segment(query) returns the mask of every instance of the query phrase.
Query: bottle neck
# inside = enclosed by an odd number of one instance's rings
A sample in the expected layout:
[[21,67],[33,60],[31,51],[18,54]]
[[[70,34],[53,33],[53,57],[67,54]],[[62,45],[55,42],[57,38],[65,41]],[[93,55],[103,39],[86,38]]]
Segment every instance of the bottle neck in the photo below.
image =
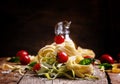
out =
[[69,34],[65,34],[65,39],[66,41],[70,41],[71,39],[69,36]]

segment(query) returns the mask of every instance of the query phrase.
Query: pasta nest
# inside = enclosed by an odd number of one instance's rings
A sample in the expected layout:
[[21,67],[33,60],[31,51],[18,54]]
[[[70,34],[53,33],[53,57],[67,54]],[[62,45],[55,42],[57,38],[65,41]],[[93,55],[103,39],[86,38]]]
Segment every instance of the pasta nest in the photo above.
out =
[[56,55],[57,53],[55,48],[57,48],[53,45],[46,45],[46,46],[40,49],[38,53],[38,60],[39,60],[43,57],[49,57],[53,58],[57,56]]
[[37,58],[39,60],[43,57],[51,57],[56,58],[58,52],[61,51],[65,52],[69,57],[74,56],[76,56],[78,60],[79,58],[77,56],[80,56],[80,59],[82,59],[85,57],[83,56],[91,56],[93,59],[95,56],[95,54],[92,50],[88,49],[84,49],[80,47],[79,46],[76,50],[76,47],[73,41],[71,40],[69,41],[65,41],[64,43],[60,44],[52,43],[51,45],[47,45],[40,49],[38,53]]
[[89,49],[85,49],[80,47],[77,48],[79,49],[77,49],[80,54],[81,52],[81,54],[83,57],[88,56],[92,57],[90,58],[95,58],[95,52],[94,54],[93,50]]
[[93,69],[94,71],[92,64],[88,65],[81,65],[77,63],[81,60],[82,60],[81,56],[72,56],[71,58],[70,56],[66,64],[66,65],[69,70],[73,70],[74,71],[76,76],[81,77],[85,77],[85,74],[89,74],[89,75],[93,74]]

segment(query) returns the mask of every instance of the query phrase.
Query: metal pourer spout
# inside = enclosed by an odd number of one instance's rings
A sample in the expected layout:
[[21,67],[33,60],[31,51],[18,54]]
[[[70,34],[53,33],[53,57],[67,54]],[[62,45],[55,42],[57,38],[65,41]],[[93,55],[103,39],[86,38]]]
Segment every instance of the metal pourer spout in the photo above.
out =
[[64,33],[65,35],[70,33],[69,29],[70,27],[71,21],[69,22],[65,21],[62,23],[64,23],[63,27],[64,25]]
[[59,34],[65,35],[70,33],[69,29],[71,22],[70,20],[70,22],[66,21],[61,21],[63,22],[58,22],[55,27],[55,34],[57,35],[61,35]]

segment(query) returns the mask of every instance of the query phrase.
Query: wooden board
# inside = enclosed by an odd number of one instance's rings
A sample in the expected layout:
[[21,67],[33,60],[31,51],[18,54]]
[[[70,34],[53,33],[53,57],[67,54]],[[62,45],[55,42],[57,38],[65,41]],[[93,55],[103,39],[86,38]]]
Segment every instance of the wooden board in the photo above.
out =
[[53,80],[49,80],[45,78],[37,77],[35,77],[35,74],[30,72],[28,72],[24,75],[23,79],[18,83],[21,84],[108,84],[107,77],[106,79],[106,74],[105,73],[100,71],[99,69],[95,67],[95,73],[94,74],[99,77],[99,80],[91,80],[93,79],[89,80],[81,79],[73,80],[61,78],[58,78]]
[[109,74],[111,84],[120,84],[120,73],[108,73],[108,76]]
[[[0,68],[0,84],[17,84],[23,76],[21,75],[17,72],[10,72],[9,74],[9,71],[3,70]],[[11,64],[13,63],[10,63],[6,62],[6,58],[0,58],[0,66],[5,63]]]
[[[3,70],[0,70],[0,84],[108,84],[108,81],[105,73],[101,71],[96,67],[93,68],[95,68],[94,75],[100,78],[98,79],[100,80],[89,80],[81,79],[73,80],[62,78],[58,78],[54,80],[49,80],[46,78],[37,77],[36,78],[35,73],[31,72],[26,72],[25,75],[21,76],[23,75],[21,75],[17,72],[3,73]],[[6,61],[4,61],[4,60],[0,58],[0,65],[4,63],[6,63]]]
[[[4,73],[3,75],[3,71],[0,70],[0,84],[17,84],[22,77],[19,73],[12,72],[8,73]],[[4,72],[5,72],[5,71],[4,70]]]

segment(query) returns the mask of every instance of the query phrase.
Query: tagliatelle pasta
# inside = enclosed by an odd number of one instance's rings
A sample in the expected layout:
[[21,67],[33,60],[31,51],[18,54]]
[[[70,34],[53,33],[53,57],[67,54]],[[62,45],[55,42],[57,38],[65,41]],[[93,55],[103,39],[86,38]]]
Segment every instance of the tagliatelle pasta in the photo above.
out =
[[77,48],[79,49],[77,49],[79,53],[81,53],[83,57],[86,56],[90,56],[92,58],[96,57],[95,56],[95,52],[94,54],[93,50],[89,49],[84,49],[80,47]]
[[[71,70],[74,70],[76,75],[79,77],[84,77],[86,73],[87,74],[93,74],[93,67],[90,63],[90,65],[81,65],[76,62],[77,59],[79,62],[81,60],[80,56],[75,57],[77,56],[72,56],[71,58],[70,56],[66,64],[67,68]],[[80,60],[78,60],[78,59],[79,59]]]
[[38,53],[38,59],[41,59],[41,57],[46,56],[52,57],[56,56],[55,49],[57,48],[53,45],[46,45],[45,47],[41,48],[39,52]]
[[53,43],[50,45],[46,45],[45,47],[41,48],[39,52],[38,53],[38,60],[42,59],[41,58],[46,56],[47,57],[55,57],[57,56],[57,52],[62,51],[63,51],[68,54],[69,58],[66,64],[67,68],[67,69],[72,70],[74,71],[76,76],[81,77],[85,77],[85,74],[93,74],[93,68],[92,64],[88,65],[80,65],[79,62],[85,58],[83,57],[87,55],[92,57],[93,59],[95,56],[95,55],[93,51],[89,49],[84,49],[80,47],[77,48],[77,50],[73,42],[74,41],[65,41],[64,43],[60,44]]
[[[46,61],[46,62],[50,61],[49,57],[51,57],[51,59],[55,59],[55,61],[57,57],[57,53],[60,51],[65,52],[68,56],[69,57],[66,63],[65,62],[65,66],[66,66],[68,70],[74,71],[76,76],[81,77],[85,77],[85,74],[89,74],[89,75],[93,74],[93,68],[92,64],[85,65],[80,64],[80,61],[84,60],[85,55],[86,56],[90,56],[89,57],[93,58],[95,57],[95,53],[91,50],[89,49],[85,49],[80,47],[76,47],[75,43],[71,40],[73,39],[70,39],[68,33],[69,35],[69,29],[68,31],[70,23],[69,22],[65,23],[67,22],[61,22],[57,24],[59,26],[55,26],[58,28],[56,30],[55,28],[56,39],[58,35],[59,37],[60,38],[59,34],[60,35],[66,34],[64,35],[65,37],[65,39],[61,38],[63,42],[59,44],[59,42],[55,43],[57,42],[52,43],[51,45],[47,45],[40,49],[37,56],[36,56],[39,62]],[[43,60],[45,56],[46,58],[47,56],[48,60]],[[60,41],[60,39],[59,39],[56,41]],[[65,28],[65,29],[62,28],[66,27]]]
[[62,51],[66,52],[68,55],[69,56],[78,56],[78,55],[83,57],[86,56],[91,56],[93,59],[95,56],[95,54],[92,50],[88,49],[84,49],[80,47],[79,46],[76,50],[74,43],[72,42],[65,41],[64,43],[60,44],[52,43],[51,45],[47,45],[39,50],[38,55],[38,59],[39,59],[44,56],[54,56],[58,53],[56,52]]
[[[92,63],[94,62],[95,53],[91,50],[90,49],[86,49],[79,47],[78,48],[69,36],[69,27],[71,23],[72,22],[63,21],[65,22],[59,22],[56,27],[55,30],[55,35],[54,42],[52,44],[48,45],[46,45],[39,50],[37,55],[35,56],[29,56],[30,58],[30,63],[27,65],[26,70],[30,70],[35,71],[38,75],[39,76],[44,76],[48,78],[49,79],[54,79],[58,77],[66,77],[70,79],[75,79],[83,77],[88,77],[86,78],[94,77],[93,74],[94,71]],[[3,64],[3,69],[13,69],[11,70],[17,69],[22,75],[22,71],[21,67],[16,67],[10,66],[5,64],[4,66]],[[85,56],[89,56],[91,58],[85,58]]]

